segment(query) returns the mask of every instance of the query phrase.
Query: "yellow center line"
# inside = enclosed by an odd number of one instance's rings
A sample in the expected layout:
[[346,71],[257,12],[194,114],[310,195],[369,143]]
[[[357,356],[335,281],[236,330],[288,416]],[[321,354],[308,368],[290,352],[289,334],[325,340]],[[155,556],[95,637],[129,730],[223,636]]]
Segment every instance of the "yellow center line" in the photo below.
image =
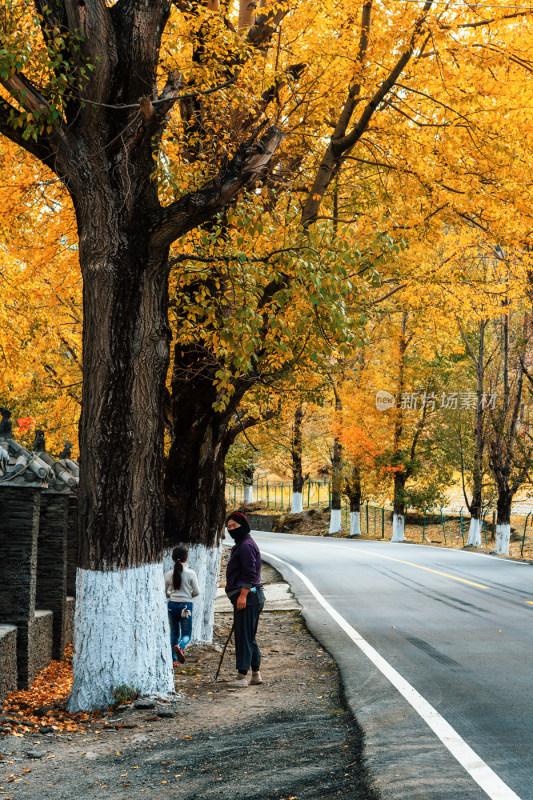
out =
[[533,601],[526,601],[525,600],[526,604],[530,604],[533,605]]
[[[374,557],[392,561],[410,566],[449,578],[449,579],[464,583],[482,589],[489,589],[488,586],[454,576],[450,574],[436,570],[410,562],[376,553],[359,548],[351,550],[351,552],[362,552],[374,556]],[[317,542],[314,546],[321,546],[336,547],[340,549],[348,549],[344,546],[327,543]],[[275,539],[272,537],[261,537],[257,536],[256,538],[261,538],[276,541],[280,541],[279,539]],[[526,601],[532,603],[533,605],[533,601]]]

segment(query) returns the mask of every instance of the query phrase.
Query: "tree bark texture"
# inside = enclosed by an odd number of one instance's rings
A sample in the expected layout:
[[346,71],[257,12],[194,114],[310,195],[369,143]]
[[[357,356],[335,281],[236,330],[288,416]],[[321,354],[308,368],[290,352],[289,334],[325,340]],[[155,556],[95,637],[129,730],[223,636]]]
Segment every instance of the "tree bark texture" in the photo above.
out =
[[405,487],[407,479],[407,474],[403,471],[395,472],[394,479],[393,512],[393,535],[391,541],[404,541],[405,537],[404,533],[405,527]]
[[217,412],[212,408],[218,396],[213,384],[216,367],[203,360],[202,354],[193,346],[184,349],[178,345],[175,350],[174,368],[171,383],[171,413],[174,435],[165,471],[165,541],[170,546],[178,542],[212,547],[217,546],[223,533],[226,507],[225,494],[225,458],[231,442],[229,431],[232,418],[245,390],[244,386],[237,388],[225,412]]
[[293,492],[301,494],[302,493],[305,480],[303,473],[302,461],[303,429],[303,409],[301,405],[296,409],[294,416],[293,435],[291,445],[291,453],[293,484]]
[[[6,101],[0,102],[0,132],[43,162],[66,186],[74,204],[79,236],[79,256],[83,282],[83,400],[80,426],[79,551],[74,671],[71,710],[105,707],[113,698],[113,687],[123,683],[150,693],[166,692],[173,687],[167,623],[163,595],[156,601],[152,595],[163,590],[162,571],[164,520],[163,467],[163,412],[170,336],[167,314],[170,244],[210,219],[238,196],[269,162],[283,135],[274,125],[258,137],[243,138],[201,185],[165,207],[160,203],[154,169],[160,142],[174,104],[179,100],[179,80],[170,72],[163,87],[157,87],[160,41],[172,8],[169,0],[121,0],[111,5],[99,0],[86,0],[78,3],[35,3],[44,39],[54,43],[58,31],[65,34],[63,61],[49,66],[60,79],[80,78],[54,109],[27,76],[16,71],[0,78],[1,84],[24,110],[51,120],[36,137],[25,137],[25,120],[14,126],[9,119],[19,111]],[[196,465],[195,480],[188,479],[187,490],[212,482],[220,470],[220,441],[218,424],[204,414],[205,400],[193,393],[198,402],[196,414],[189,397],[184,399],[184,424],[192,428],[180,441],[193,442],[187,463]],[[122,619],[120,646],[114,646],[110,618]],[[223,498],[216,508],[216,538]],[[261,34],[262,25],[254,25],[255,34]],[[193,516],[185,514],[185,528]]]
[[360,470],[358,466],[354,465],[350,479],[345,481],[345,493],[349,500],[350,508],[350,512],[360,512],[360,509],[362,497],[361,476]]
[[79,566],[85,569],[98,569],[116,566],[133,566],[161,559],[163,540],[163,494],[162,489],[163,457],[163,427],[161,411],[169,358],[169,332],[166,314],[167,275],[162,258],[154,261],[140,235],[127,237],[118,222],[112,252],[98,254],[102,249],[100,236],[82,235],[83,243],[80,254],[84,276],[84,371],[82,412],[80,426],[80,447],[81,459],[79,505],[81,540]]
[[487,324],[487,320],[481,320],[479,327],[479,341],[477,355],[473,350],[461,327],[460,328],[467,351],[474,364],[476,372],[476,404],[474,428],[474,447],[472,473],[472,489],[470,500],[464,488],[465,501],[471,516],[467,546],[481,546],[481,526],[483,483],[483,460],[485,448],[485,413],[483,400],[484,396],[485,368],[485,331]]

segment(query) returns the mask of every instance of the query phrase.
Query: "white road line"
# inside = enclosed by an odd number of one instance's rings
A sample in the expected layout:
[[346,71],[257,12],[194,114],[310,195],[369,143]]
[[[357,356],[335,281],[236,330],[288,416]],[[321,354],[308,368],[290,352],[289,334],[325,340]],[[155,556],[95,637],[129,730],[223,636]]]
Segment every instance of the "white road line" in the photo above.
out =
[[264,552],[266,558],[273,558],[291,569],[302,581],[320,604],[347,634],[350,638],[402,695],[429,726],[450,752],[488,796],[492,800],[520,800],[517,794],[510,789],[496,774],[472,749],[437,711],[334,609],[309,580],[306,576],[289,563],[272,554]]

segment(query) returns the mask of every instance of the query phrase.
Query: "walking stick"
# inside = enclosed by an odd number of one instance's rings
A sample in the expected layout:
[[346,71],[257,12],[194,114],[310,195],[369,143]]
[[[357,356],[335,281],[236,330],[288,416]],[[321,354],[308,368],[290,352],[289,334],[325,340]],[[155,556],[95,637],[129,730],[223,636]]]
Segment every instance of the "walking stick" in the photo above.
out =
[[218,666],[215,676],[215,681],[217,681],[220,671],[222,663],[226,650],[227,647],[229,643],[234,630],[234,624],[232,624],[230,632],[222,651],[222,652]]

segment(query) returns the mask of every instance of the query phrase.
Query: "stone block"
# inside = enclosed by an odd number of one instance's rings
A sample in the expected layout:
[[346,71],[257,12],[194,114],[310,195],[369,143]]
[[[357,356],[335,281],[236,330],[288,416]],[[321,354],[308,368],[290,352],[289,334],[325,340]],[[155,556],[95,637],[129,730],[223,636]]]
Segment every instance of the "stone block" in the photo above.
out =
[[68,499],[68,518],[67,541],[67,595],[75,597],[76,591],[76,575],[78,551],[78,500],[76,494],[71,494]]
[[0,551],[2,555],[0,562],[0,619],[2,623],[17,624],[27,624],[33,621],[35,606],[37,549],[41,489],[14,486],[0,487]]
[[252,530],[263,531],[272,531],[275,521],[279,518],[275,515],[252,513],[246,513],[245,510],[246,517]]
[[66,611],[65,620],[65,646],[73,642],[74,628],[75,601],[75,597],[67,596]]
[[68,495],[44,492],[41,498],[38,544],[36,602],[38,607],[53,611],[53,659],[62,660],[66,643],[65,638],[67,586],[67,561]]
[[0,625],[0,705],[7,698],[8,694],[17,691],[17,631],[16,626],[10,625]]
[[37,673],[49,664],[52,659],[53,625],[53,613],[49,610],[36,610],[33,621],[29,625],[22,624],[17,627],[17,659],[18,685],[19,689],[26,689],[30,687]]

